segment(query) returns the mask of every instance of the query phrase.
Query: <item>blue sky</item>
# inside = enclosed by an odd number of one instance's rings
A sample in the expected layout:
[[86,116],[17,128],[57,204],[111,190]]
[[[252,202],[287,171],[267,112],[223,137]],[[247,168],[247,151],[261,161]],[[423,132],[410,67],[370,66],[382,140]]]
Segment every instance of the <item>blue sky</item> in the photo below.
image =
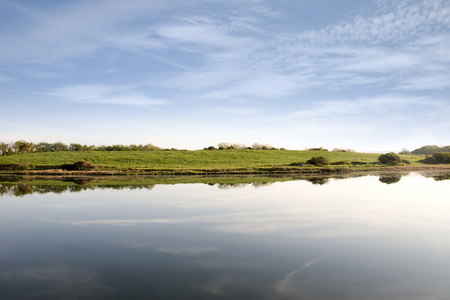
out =
[[150,143],[162,147],[185,149],[197,149],[223,142],[251,144],[255,142],[291,149],[302,149],[306,147],[349,148],[364,151],[414,149],[427,144],[450,145],[450,1],[446,0],[365,0],[279,0],[275,1],[253,0],[226,1],[194,0],[187,1],[119,0],[61,1],[53,0],[0,0],[0,140],[8,142],[18,140],[94,144],[111,144]]

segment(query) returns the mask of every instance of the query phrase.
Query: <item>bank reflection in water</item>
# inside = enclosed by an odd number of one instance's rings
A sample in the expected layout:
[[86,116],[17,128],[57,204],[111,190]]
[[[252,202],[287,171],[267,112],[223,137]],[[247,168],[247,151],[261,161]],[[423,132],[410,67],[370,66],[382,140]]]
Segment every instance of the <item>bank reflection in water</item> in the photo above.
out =
[[[0,177],[0,196],[4,195],[8,195],[20,197],[26,195],[30,195],[34,193],[41,194],[53,193],[60,194],[67,192],[79,192],[88,190],[103,189],[121,190],[128,189],[132,190],[137,189],[145,189],[149,190],[153,189],[156,184],[198,183],[204,183],[209,185],[216,186],[221,189],[240,188],[251,186],[255,188],[267,187],[279,181],[303,180],[316,185],[323,185],[328,183],[332,179],[336,180],[370,175],[363,175],[359,174],[354,175],[350,174],[342,175],[328,175],[281,178],[273,177],[257,177],[258,181],[252,182],[252,178],[244,177],[226,177],[210,178],[205,182],[204,177],[197,178],[193,177],[186,177],[191,179],[186,182],[180,181],[175,178],[167,179],[162,183],[154,178],[141,179],[138,184],[133,180],[125,181],[122,179],[108,179],[108,183],[104,183],[105,179],[85,178],[78,178],[43,180],[42,179],[37,181],[21,177]],[[391,184],[399,182],[404,174],[398,173],[387,173],[379,175],[379,181],[386,184]],[[426,173],[421,176],[432,178],[437,181],[450,180],[450,175],[446,173],[434,174],[428,174]],[[243,179],[243,183],[238,181]]]
[[[56,184],[52,185],[58,193],[31,183],[2,184],[8,191],[0,199],[0,299],[319,299],[445,299],[450,293],[450,260],[448,235],[450,231],[450,204],[447,197],[450,186],[444,175],[429,175],[405,174],[394,184],[382,184],[380,178],[391,174],[376,175],[351,178],[327,178],[327,184],[313,184],[318,179],[274,181],[260,179],[257,184],[231,179],[226,181],[180,184],[144,184],[89,186],[93,182],[76,185],[72,183],[63,190]],[[9,193],[21,185],[27,185],[33,193],[11,198]]]

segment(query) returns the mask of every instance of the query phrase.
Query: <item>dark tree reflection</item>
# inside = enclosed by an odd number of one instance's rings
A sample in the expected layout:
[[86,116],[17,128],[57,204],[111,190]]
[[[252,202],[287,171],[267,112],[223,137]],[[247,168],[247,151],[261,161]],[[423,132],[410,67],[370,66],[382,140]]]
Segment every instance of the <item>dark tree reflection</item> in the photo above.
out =
[[36,193],[37,194],[61,194],[67,192],[75,193],[88,190],[101,189],[106,189],[123,190],[128,189],[132,190],[139,189],[144,189],[151,190],[156,185],[152,184],[126,185],[91,185],[87,186],[79,185],[39,185],[16,183],[0,183],[0,196],[7,195],[19,197]]
[[400,181],[402,177],[402,175],[398,174],[394,175],[381,176],[379,177],[379,181],[386,184],[392,184],[396,183]]
[[312,183],[312,184],[319,185],[323,185],[329,182],[329,178],[327,177],[315,177],[306,179],[308,181]]

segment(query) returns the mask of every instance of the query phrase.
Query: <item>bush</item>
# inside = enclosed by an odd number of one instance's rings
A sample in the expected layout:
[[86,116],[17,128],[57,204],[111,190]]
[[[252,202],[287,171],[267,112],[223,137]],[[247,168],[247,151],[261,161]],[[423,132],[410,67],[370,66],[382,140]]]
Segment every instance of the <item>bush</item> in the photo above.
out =
[[318,147],[320,148],[308,148],[307,151],[328,151],[328,149],[324,149],[323,147]]
[[306,162],[306,163],[317,166],[326,165],[330,164],[329,163],[329,160],[327,158],[320,156],[316,157],[313,157],[307,161]]
[[82,151],[84,150],[83,145],[75,143],[71,143],[68,148],[69,151]]
[[256,150],[275,150],[276,148],[269,144],[254,143],[253,145],[252,143],[251,149]]
[[349,166],[353,165],[352,164],[352,163],[345,161],[337,161],[329,164],[338,166],[340,165]]
[[435,164],[439,163],[435,160],[435,158],[431,156],[427,156],[426,158],[419,162],[422,162],[428,164]]
[[450,152],[437,152],[432,155],[432,156],[438,164],[439,163],[450,163]]
[[83,170],[87,170],[95,168],[95,166],[89,162],[85,161],[79,161],[72,164],[66,164],[62,166],[62,169],[73,171],[73,170],[78,171]]
[[231,143],[226,143],[222,142],[217,145],[218,150],[230,150],[237,149],[242,150],[240,149],[245,149],[248,147],[244,144],[238,143],[229,144]]
[[392,164],[394,165],[399,164],[403,161],[402,160],[397,154],[393,153],[388,153],[386,154],[380,155],[378,159],[381,164]]

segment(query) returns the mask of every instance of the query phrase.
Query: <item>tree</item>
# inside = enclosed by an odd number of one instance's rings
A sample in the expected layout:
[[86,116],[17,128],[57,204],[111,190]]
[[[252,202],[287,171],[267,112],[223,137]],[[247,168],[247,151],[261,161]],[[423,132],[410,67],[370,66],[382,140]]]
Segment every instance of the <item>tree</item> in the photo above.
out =
[[3,142],[1,142],[0,145],[0,149],[1,155],[6,156],[9,148],[9,145]]
[[57,142],[49,144],[49,148],[51,152],[62,151],[66,151],[68,150],[68,146],[65,144],[61,142]]
[[46,142],[41,142],[35,145],[35,147],[36,151],[39,152],[48,152],[52,151],[50,149],[50,144]]
[[76,143],[71,143],[68,148],[69,151],[83,151],[84,149],[83,150],[83,145]]
[[19,140],[21,141],[16,141],[14,144],[14,148],[16,152],[21,153],[28,153],[33,151],[34,145],[32,142],[27,142],[23,140]]
[[271,150],[275,149],[272,145],[268,144],[267,144],[256,143],[252,144],[251,148],[254,150]]
[[403,148],[399,154],[402,154],[407,155],[412,153],[407,149],[407,148]]

